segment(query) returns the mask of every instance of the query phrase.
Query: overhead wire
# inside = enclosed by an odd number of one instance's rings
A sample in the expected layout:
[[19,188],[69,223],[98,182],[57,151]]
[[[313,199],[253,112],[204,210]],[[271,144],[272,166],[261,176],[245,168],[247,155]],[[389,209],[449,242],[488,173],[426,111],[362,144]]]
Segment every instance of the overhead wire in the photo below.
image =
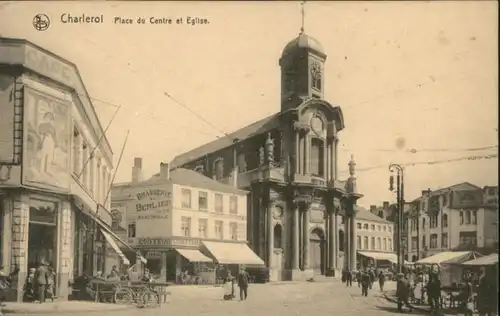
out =
[[[186,110],[211,127],[215,130],[227,137],[233,141],[237,141],[227,133],[212,123],[182,102],[175,98],[167,91],[163,91],[164,95],[168,97],[172,101]],[[493,146],[466,148],[438,148],[416,149],[408,149],[403,151],[414,153],[421,152],[440,152],[463,151],[477,151],[498,148],[498,144]],[[402,164],[406,166],[427,165],[467,160],[488,159],[496,158],[498,155],[489,155],[487,156],[473,156],[463,157],[452,159],[428,161]],[[406,92],[416,88],[420,88],[425,85],[436,82],[436,78],[432,78],[429,82],[421,83],[402,89],[398,89],[391,94]],[[385,165],[381,165],[365,168],[359,168],[356,170],[362,172],[388,167]],[[390,93],[382,95],[371,100],[377,100],[389,96]],[[373,149],[376,151],[388,152],[389,151],[396,151],[398,150],[382,149]],[[153,60],[151,60],[152,65],[157,69],[157,63]],[[359,102],[358,105],[370,102],[370,100],[366,100],[365,101]],[[95,43],[90,41],[93,45],[97,46]],[[109,102],[105,102],[105,104],[113,104]],[[351,108],[354,106],[347,106],[346,108]],[[132,65],[128,64],[129,68]],[[340,173],[347,171],[343,170]],[[458,78],[461,80],[465,78]]]

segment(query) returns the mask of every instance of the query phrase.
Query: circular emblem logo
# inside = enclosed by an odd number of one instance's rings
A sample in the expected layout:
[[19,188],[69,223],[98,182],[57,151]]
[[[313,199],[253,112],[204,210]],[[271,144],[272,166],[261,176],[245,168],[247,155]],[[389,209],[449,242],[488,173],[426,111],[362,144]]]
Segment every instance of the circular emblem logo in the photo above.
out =
[[311,120],[310,124],[312,129],[315,133],[319,135],[323,132],[324,128],[324,124],[321,118],[320,117],[315,115],[315,116],[312,117]]
[[43,31],[47,30],[50,25],[50,21],[49,17],[45,14],[37,14],[33,19],[33,25],[35,29],[39,31]]

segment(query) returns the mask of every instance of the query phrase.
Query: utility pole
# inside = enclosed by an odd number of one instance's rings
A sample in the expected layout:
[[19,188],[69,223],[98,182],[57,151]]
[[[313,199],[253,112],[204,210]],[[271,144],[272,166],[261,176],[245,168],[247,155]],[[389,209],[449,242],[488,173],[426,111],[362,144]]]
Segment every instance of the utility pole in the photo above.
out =
[[[389,171],[392,173],[395,169],[397,172],[396,191],[397,199],[396,206],[397,204],[397,221],[396,225],[397,233],[397,269],[398,273],[403,273],[404,257],[403,258],[402,243],[403,219],[404,197],[404,169],[402,165],[396,164],[390,164]],[[391,173],[390,179],[390,186],[389,190],[394,192],[394,178]]]

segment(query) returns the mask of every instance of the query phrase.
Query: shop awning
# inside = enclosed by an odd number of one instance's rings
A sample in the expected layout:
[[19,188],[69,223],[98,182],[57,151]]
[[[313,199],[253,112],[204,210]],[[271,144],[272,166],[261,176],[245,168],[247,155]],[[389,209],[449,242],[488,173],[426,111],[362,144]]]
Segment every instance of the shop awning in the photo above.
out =
[[191,262],[213,262],[213,260],[203,254],[198,250],[194,249],[177,249],[175,250],[185,258]]
[[420,260],[415,263],[418,264],[429,264],[427,265],[436,264],[456,264],[471,260],[481,256],[481,255],[472,251],[455,251],[451,252],[442,252],[437,254]]
[[210,241],[202,241],[202,244],[209,252],[214,258],[217,263],[222,264],[231,264],[254,265],[265,265],[264,261],[252,251],[246,243],[215,242]]
[[482,257],[461,263],[466,266],[484,266],[497,265],[499,257],[498,254],[493,254]]
[[397,256],[395,253],[377,252],[370,252],[358,251],[359,254],[366,257],[371,258],[378,261],[389,261],[393,263],[397,263]]
[[109,233],[104,230],[101,229],[101,233],[102,233],[106,240],[115,251],[120,257],[123,261],[124,264],[129,265],[130,265],[130,261],[128,259],[123,253],[120,248],[117,244],[113,238]]

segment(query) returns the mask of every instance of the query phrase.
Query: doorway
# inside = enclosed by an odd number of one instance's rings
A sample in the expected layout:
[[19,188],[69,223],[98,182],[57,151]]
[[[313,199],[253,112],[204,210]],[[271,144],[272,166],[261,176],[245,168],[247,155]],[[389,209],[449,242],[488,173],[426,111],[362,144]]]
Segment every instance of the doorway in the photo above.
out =
[[28,269],[33,268],[37,269],[41,262],[44,261],[55,270],[57,266],[57,245],[57,203],[38,200],[30,200],[30,207],[28,238]]
[[315,274],[320,274],[325,275],[325,261],[326,257],[325,248],[325,239],[323,231],[319,228],[315,228],[310,234],[310,257],[311,267],[314,271]]

